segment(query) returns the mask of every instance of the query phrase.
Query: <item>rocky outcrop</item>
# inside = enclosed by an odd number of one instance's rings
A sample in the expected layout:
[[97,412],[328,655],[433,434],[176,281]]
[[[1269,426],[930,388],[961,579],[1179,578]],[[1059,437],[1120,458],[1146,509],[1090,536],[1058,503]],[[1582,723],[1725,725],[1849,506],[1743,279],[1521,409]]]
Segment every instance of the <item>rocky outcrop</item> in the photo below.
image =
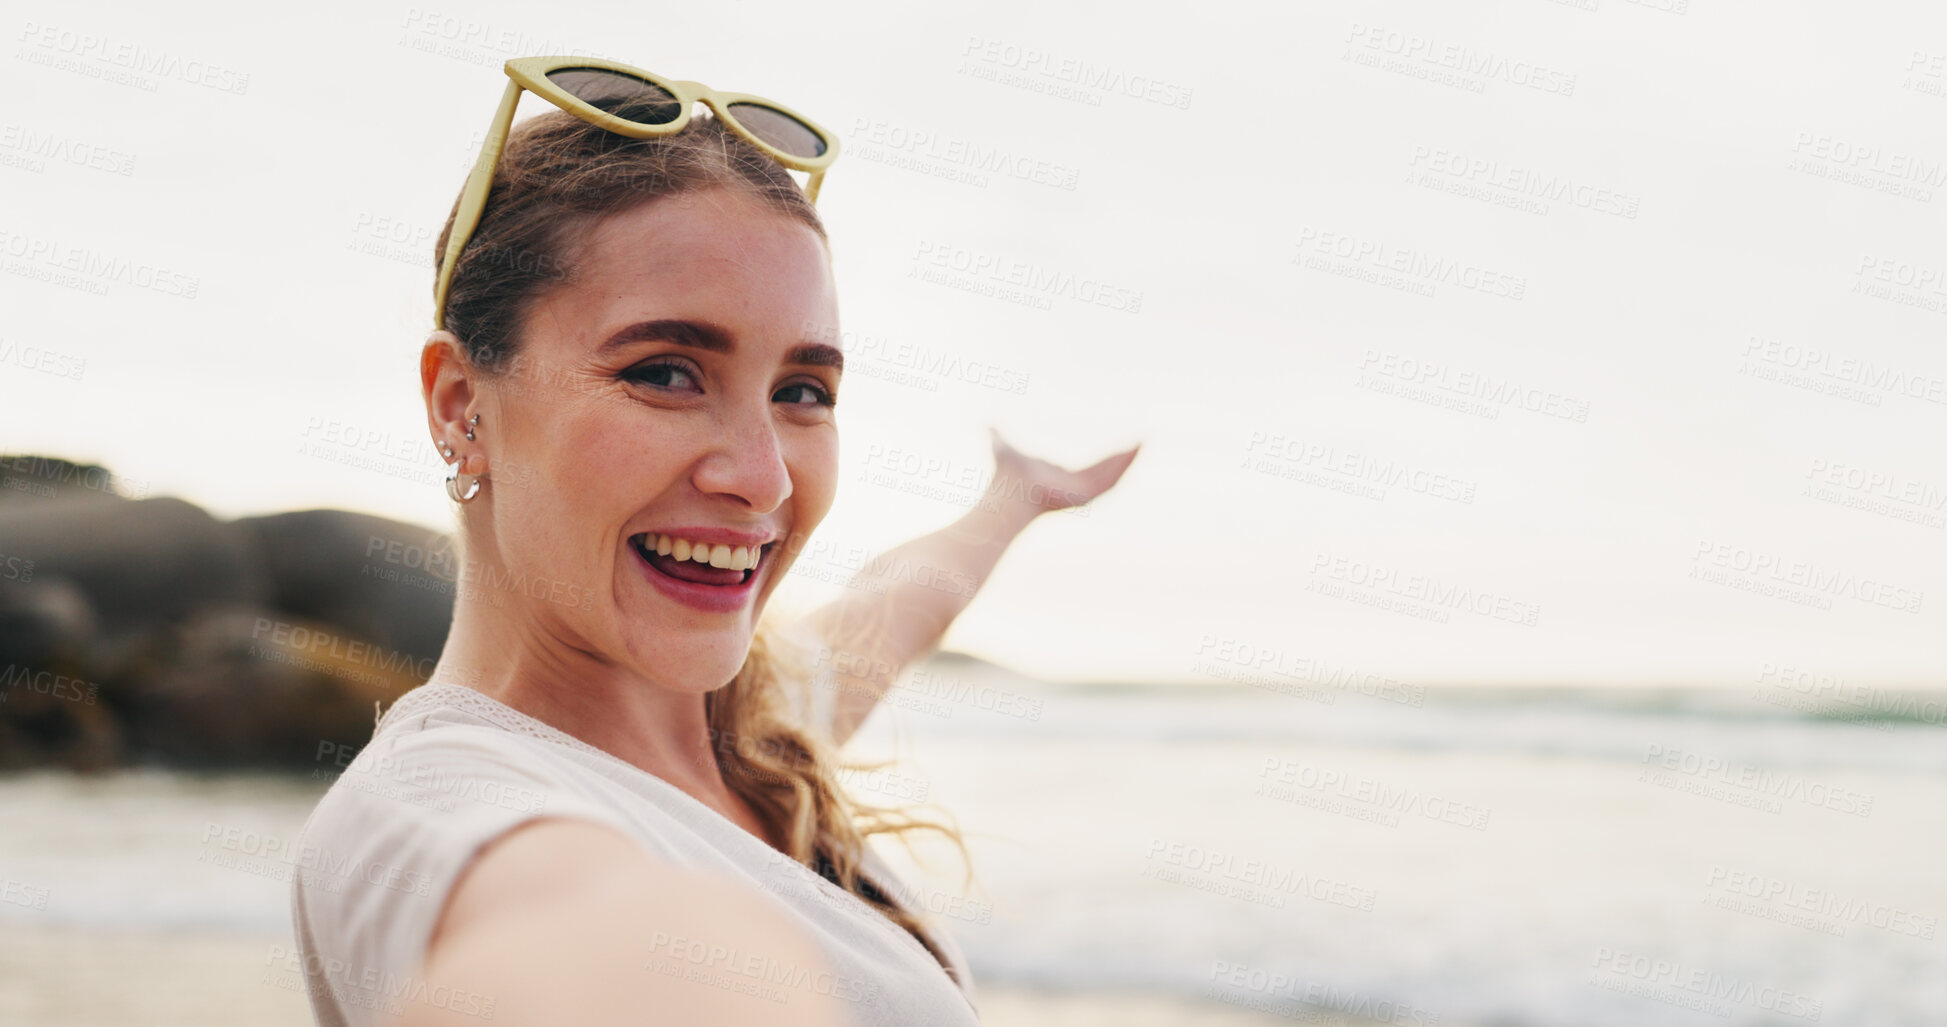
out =
[[80,769],[135,763],[220,767],[315,768],[320,747],[362,744],[370,735],[376,702],[387,704],[428,675],[444,641],[452,610],[451,562],[449,538],[423,527],[346,511],[316,510],[224,521],[179,498],[130,498],[100,468],[44,458],[0,457],[0,670],[0,769],[54,764]]

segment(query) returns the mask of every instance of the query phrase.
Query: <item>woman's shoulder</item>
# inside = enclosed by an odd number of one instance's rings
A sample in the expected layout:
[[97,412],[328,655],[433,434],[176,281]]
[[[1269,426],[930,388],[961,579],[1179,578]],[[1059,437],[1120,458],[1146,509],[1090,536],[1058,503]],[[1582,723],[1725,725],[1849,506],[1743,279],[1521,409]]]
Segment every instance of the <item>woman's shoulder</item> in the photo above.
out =
[[[444,707],[434,704],[410,716],[382,719],[371,741],[336,767],[337,775],[312,810],[299,835],[290,895],[299,956],[311,981],[314,1009],[321,1023],[361,1023],[373,1008],[365,989],[404,982],[424,950],[430,931],[461,872],[478,852],[507,832],[537,818],[561,817],[596,823],[642,839],[641,825],[589,792],[570,763],[554,757],[542,742],[461,718],[442,719]],[[336,972],[343,979],[315,979]]]
[[396,840],[459,838],[534,815],[579,813],[609,822],[621,819],[589,793],[586,773],[545,739],[512,731],[466,710],[449,691],[428,692],[426,685],[406,694],[378,721],[373,737],[359,749],[339,748],[323,759],[333,780],[305,822],[303,842],[320,845],[335,840],[390,835]]

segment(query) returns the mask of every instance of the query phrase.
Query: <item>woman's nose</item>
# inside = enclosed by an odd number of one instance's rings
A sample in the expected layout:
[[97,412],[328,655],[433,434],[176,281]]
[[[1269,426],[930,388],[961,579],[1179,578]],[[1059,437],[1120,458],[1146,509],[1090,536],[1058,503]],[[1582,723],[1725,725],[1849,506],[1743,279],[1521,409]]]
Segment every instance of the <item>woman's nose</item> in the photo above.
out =
[[724,426],[709,454],[698,465],[694,479],[697,487],[705,493],[735,496],[757,511],[768,512],[780,506],[792,493],[792,482],[782,443],[775,426],[767,419],[743,418]]

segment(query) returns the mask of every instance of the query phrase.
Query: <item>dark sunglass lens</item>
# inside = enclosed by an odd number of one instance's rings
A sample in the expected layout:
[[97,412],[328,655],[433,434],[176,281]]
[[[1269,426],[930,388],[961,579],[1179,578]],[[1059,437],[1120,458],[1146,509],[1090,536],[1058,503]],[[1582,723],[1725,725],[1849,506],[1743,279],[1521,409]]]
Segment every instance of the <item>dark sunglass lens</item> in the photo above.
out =
[[773,108],[755,103],[740,102],[728,105],[730,112],[737,121],[766,143],[792,156],[809,159],[823,155],[827,147],[819,134],[799,120]]
[[565,68],[548,73],[547,78],[588,104],[623,119],[644,124],[665,124],[676,120],[681,112],[681,105],[675,97],[663,88],[640,78],[609,70],[592,68]]

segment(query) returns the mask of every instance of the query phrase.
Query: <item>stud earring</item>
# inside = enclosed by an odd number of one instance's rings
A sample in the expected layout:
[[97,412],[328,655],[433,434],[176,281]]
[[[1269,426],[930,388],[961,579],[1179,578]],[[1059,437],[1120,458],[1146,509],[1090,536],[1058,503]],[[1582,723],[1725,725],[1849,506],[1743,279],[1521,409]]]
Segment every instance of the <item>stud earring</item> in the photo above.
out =
[[471,441],[475,440],[475,436],[474,427],[477,426],[480,418],[477,413],[470,418],[465,436],[467,440]]
[[441,442],[440,446],[444,457],[449,459],[453,457],[455,453],[454,449],[447,442]]

